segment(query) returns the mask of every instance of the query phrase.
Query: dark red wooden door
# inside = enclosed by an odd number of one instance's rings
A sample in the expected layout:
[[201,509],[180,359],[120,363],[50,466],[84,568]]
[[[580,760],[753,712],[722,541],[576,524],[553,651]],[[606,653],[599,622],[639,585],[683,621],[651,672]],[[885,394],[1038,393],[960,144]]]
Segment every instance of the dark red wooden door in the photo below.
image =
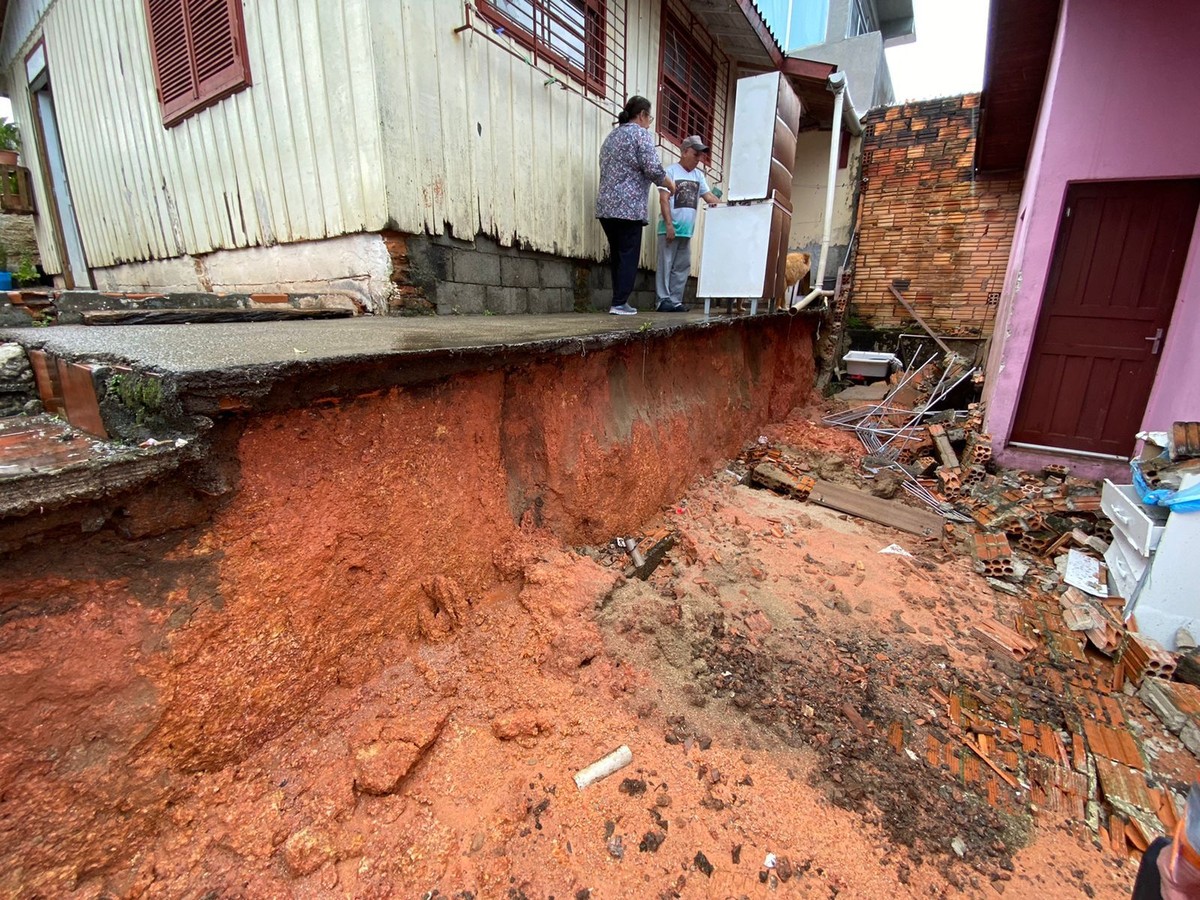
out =
[[1069,187],[1047,286],[1012,434],[1012,442],[1113,455],[1128,455],[1133,450],[1172,314],[1200,200],[1200,181],[1080,182]]

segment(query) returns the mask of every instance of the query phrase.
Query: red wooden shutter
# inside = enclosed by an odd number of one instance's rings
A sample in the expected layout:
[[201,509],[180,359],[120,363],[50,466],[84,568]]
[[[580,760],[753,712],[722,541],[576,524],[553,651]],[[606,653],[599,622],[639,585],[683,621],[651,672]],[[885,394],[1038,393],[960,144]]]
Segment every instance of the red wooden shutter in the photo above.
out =
[[240,0],[186,0],[189,28],[194,54],[198,99],[204,100],[222,95],[245,82],[247,70],[242,33],[240,11],[234,4],[240,5]]
[[145,0],[154,69],[164,124],[170,126],[198,110],[249,84],[249,75],[240,0]]
[[183,0],[146,0],[146,5],[155,75],[164,121],[170,121],[196,103],[198,97]]

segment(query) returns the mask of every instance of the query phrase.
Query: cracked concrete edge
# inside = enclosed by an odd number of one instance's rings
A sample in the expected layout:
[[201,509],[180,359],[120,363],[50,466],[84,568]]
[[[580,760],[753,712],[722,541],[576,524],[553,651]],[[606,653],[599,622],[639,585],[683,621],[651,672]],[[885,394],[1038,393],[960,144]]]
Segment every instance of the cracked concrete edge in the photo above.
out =
[[162,476],[197,458],[200,452],[190,445],[185,448],[152,448],[144,450],[130,450],[129,455],[115,459],[89,460],[31,475],[26,475],[0,480],[0,520],[25,516],[112,496],[137,487]]

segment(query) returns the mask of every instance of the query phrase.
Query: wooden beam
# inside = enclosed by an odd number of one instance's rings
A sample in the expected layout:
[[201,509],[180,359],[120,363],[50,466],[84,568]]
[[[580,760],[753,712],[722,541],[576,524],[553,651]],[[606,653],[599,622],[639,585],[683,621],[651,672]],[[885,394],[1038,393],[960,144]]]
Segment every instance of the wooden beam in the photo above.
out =
[[908,302],[900,291],[893,285],[889,285],[890,291],[905,308],[919,325],[927,332],[944,352],[948,354],[952,352],[942,339],[937,335]]
[[936,514],[900,503],[879,498],[865,492],[846,486],[818,480],[809,494],[809,501],[817,504],[924,537],[940,536],[946,520]]

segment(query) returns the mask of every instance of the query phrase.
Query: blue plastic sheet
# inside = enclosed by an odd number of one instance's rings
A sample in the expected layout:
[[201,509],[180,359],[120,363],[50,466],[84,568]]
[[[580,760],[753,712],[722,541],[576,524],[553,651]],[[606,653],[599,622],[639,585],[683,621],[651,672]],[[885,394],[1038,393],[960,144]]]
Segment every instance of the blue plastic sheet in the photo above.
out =
[[1144,478],[1139,460],[1133,459],[1130,464],[1134,483],[1143,503],[1168,508],[1173,512],[1200,512],[1200,483],[1179,491],[1173,491],[1165,488],[1151,489]]

